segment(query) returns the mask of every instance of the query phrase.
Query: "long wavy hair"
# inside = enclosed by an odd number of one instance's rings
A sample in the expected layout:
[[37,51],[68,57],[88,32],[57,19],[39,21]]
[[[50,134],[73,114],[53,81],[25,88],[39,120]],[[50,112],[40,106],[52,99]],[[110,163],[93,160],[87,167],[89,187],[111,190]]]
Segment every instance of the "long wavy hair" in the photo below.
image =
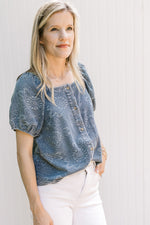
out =
[[[76,9],[72,6],[72,4],[66,1],[56,0],[51,0],[50,2],[46,3],[38,9],[37,14],[36,14],[33,26],[31,43],[30,64],[30,69],[27,71],[35,74],[39,77],[41,82],[39,86],[40,87],[41,86],[40,91],[39,89],[38,95],[41,91],[41,97],[43,92],[49,101],[56,105],[55,103],[54,96],[54,89],[51,82],[47,77],[47,68],[48,62],[46,56],[45,51],[43,47],[40,43],[40,38],[42,34],[47,21],[54,13],[62,11],[68,11],[72,14],[73,18],[74,26],[74,43],[72,51],[68,58],[66,58],[66,60],[65,64],[70,66],[71,69],[74,77],[75,82],[79,91],[85,91],[85,86],[84,79],[80,70],[78,62],[79,48],[79,16]],[[51,89],[51,98],[49,97],[47,93],[46,88],[47,84]]]

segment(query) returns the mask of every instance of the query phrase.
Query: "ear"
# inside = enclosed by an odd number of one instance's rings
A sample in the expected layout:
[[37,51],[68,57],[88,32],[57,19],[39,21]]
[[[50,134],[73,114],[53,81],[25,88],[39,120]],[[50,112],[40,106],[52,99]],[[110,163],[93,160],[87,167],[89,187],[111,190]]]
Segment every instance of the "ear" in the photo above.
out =
[[43,44],[43,42],[44,41],[40,40],[40,44]]

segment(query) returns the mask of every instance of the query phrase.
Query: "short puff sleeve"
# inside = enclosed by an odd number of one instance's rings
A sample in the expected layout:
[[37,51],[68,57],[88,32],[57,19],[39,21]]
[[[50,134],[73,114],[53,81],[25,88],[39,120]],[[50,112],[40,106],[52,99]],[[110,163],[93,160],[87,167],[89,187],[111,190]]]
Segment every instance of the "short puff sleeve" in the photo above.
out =
[[37,87],[40,83],[40,79],[35,75],[31,73],[25,72],[17,79],[13,94],[11,98],[11,102],[9,110],[9,123],[11,127],[14,131],[19,130],[23,131],[33,136],[34,137],[38,136],[42,128],[44,117],[44,111],[45,97],[41,98],[41,93],[37,95],[39,89]]
[[92,82],[88,74],[84,65],[85,64],[83,64],[79,62],[78,65],[82,74],[83,77],[85,81],[86,88],[91,98],[93,106],[93,111],[97,110],[96,109],[96,101],[94,89]]

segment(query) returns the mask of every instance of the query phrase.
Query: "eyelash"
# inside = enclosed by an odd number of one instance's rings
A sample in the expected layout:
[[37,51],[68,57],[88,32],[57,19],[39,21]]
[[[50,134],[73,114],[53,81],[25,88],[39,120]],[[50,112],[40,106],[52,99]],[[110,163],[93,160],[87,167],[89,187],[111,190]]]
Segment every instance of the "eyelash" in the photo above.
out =
[[[57,30],[57,28],[52,28],[51,31],[53,31]],[[74,29],[71,27],[69,27],[66,29],[71,28],[72,31]]]

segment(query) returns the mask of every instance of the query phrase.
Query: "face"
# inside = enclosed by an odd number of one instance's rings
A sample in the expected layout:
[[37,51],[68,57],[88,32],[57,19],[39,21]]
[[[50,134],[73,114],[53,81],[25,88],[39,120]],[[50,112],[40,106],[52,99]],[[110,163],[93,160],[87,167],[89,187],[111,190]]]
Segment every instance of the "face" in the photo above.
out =
[[49,58],[59,58],[66,59],[71,53],[73,48],[74,36],[73,17],[71,13],[67,11],[60,11],[62,12],[57,12],[52,15],[48,20],[47,23],[44,28],[42,36],[40,40],[40,45],[41,43],[44,47],[46,54],[48,57]]

